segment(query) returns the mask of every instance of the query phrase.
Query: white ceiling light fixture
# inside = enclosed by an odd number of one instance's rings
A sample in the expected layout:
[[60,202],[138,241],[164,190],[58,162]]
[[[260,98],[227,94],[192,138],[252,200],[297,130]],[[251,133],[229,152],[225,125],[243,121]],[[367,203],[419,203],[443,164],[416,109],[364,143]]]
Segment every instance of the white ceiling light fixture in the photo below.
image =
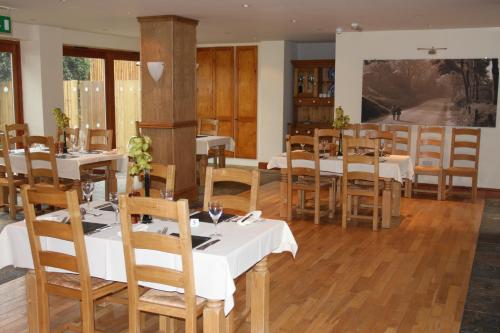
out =
[[242,4],[242,7],[245,8],[249,8],[250,6],[251,5],[244,3],[246,4]]
[[337,27],[336,30],[336,34],[340,35],[341,34],[343,33],[343,28],[341,27]]
[[292,18],[291,21],[291,23],[295,23],[298,21],[294,18]]
[[352,22],[351,24],[351,28],[354,32],[355,31],[361,32],[362,30],[362,29],[361,25],[357,22]]
[[158,82],[162,76],[164,70],[164,66],[165,66],[163,61],[155,61],[153,62],[147,62],[147,64],[148,72],[155,82]]
[[437,51],[440,50],[447,50],[447,48],[441,48],[443,47],[437,48],[433,46],[430,48],[417,48],[418,51],[429,51],[427,52],[429,55],[433,55],[437,54]]

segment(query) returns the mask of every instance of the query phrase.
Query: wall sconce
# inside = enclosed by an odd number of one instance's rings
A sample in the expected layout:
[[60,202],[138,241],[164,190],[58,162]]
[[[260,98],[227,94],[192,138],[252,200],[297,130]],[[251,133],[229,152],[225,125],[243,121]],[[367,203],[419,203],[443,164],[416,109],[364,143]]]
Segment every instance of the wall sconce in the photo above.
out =
[[158,82],[162,75],[164,70],[164,62],[162,61],[158,61],[154,62],[147,62],[147,64],[148,72],[155,82]]

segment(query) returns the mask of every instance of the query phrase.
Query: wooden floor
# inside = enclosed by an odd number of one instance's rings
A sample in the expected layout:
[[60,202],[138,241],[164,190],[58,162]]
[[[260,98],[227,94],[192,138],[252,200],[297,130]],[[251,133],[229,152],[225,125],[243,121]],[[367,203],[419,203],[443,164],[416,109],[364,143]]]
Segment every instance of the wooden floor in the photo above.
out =
[[[338,218],[333,221],[324,220],[322,225],[314,225],[310,216],[303,220],[296,219],[289,224],[299,245],[299,251],[295,259],[288,253],[270,255],[271,287],[271,332],[458,332],[464,306],[484,200],[479,198],[475,204],[455,197],[453,201],[439,202],[432,199],[403,199],[401,207],[402,219],[390,229],[373,232],[370,224],[350,225],[347,231],[342,231]],[[99,311],[98,327],[105,332],[119,332],[126,327],[126,309],[122,306],[108,306]],[[263,185],[260,200],[265,217],[278,218],[279,184],[275,182]],[[78,318],[78,307],[55,297],[52,301],[54,325],[62,318]],[[18,316],[2,316],[0,310],[0,332],[26,332],[26,322]],[[244,293],[244,281],[238,281],[237,308],[242,306]],[[156,318],[149,317],[149,332],[156,332]],[[244,324],[237,331],[245,333],[250,331],[248,324]]]

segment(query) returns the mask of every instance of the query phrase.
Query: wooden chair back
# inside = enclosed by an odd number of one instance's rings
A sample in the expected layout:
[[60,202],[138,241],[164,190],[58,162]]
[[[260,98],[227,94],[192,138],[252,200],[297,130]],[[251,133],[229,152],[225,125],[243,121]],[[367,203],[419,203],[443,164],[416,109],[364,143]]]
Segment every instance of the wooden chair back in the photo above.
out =
[[71,139],[74,138],[75,145],[78,147],[79,145],[79,137],[80,129],[78,128],[68,128],[67,127],[63,133],[63,130],[59,128],[57,130],[57,137],[56,141],[58,141],[63,140],[62,136],[65,131],[66,136],[66,140],[68,147],[70,147],[72,142]]
[[342,133],[343,137],[357,137],[358,135],[359,128],[360,124],[348,124],[343,130],[342,128]]
[[[287,164],[287,175],[291,183],[291,177],[296,176],[302,176],[317,177],[319,182],[320,169],[319,154],[319,142],[317,137],[303,136],[302,135],[294,136],[287,135],[286,142]],[[304,160],[313,162],[310,167],[297,167],[294,162],[297,160]],[[293,150],[293,147],[300,146],[304,145],[305,150]]]
[[380,127],[379,124],[371,123],[360,123],[362,124],[358,124],[357,131],[357,137],[362,138],[369,138],[375,135],[376,135],[376,133],[380,131]]
[[[318,141],[321,145],[322,140],[326,139],[328,142],[328,146],[327,150],[331,156],[336,155],[337,147],[339,143],[340,134],[340,130],[331,128],[332,129],[322,129],[316,128],[314,132],[314,137],[318,137]],[[324,147],[321,148],[325,149]]]
[[[27,170],[28,174],[28,179],[30,186],[34,188],[38,185],[43,184],[44,187],[49,186],[59,190],[60,186],[60,183],[58,175],[54,138],[51,136],[23,136],[23,140]],[[35,144],[44,145],[48,151],[31,151],[30,147]]]
[[[147,311],[148,302],[139,301],[139,282],[147,282],[161,284],[184,289],[183,295],[186,307],[186,315],[195,313],[196,305],[190,222],[188,202],[185,198],[178,201],[169,201],[156,198],[132,197],[122,194],[119,201],[122,234],[128,285],[129,304],[138,310]],[[150,232],[132,231],[131,216],[134,214],[148,215],[166,219],[170,219],[178,222],[179,232],[179,237]],[[182,269],[165,268],[158,265],[142,264],[136,261],[136,249],[157,251],[181,256],[182,264]],[[182,313],[182,308],[177,308],[178,313]]]
[[[49,191],[42,191],[26,185],[22,187],[22,197],[24,208],[26,224],[29,238],[37,282],[39,287],[44,288],[47,292],[58,295],[66,296],[68,292],[66,287],[48,283],[46,267],[55,268],[79,274],[82,297],[86,297],[91,298],[92,289],[80,211],[78,196],[76,190],[62,191],[57,190]],[[41,205],[43,204],[68,209],[69,219],[70,223],[64,223],[41,219],[36,217],[35,210],[35,205]],[[50,251],[44,250],[41,245],[41,237],[47,237],[62,240],[69,242],[74,250],[74,255],[55,251],[51,249]]]
[[461,167],[465,166],[474,168],[477,172],[479,164],[480,139],[481,137],[481,129],[465,128],[452,128],[452,134],[450,160],[450,167],[460,166]]
[[[380,141],[379,139],[359,138],[346,138],[343,142],[343,151],[347,152],[343,157],[343,183],[346,187],[348,182],[358,180],[373,182],[373,192],[378,194],[379,172],[379,153]],[[366,169],[371,169],[371,171],[361,171],[357,170],[351,171],[351,164],[371,166]],[[374,152],[371,154],[360,155],[351,153],[355,148],[359,148],[365,151]]]
[[394,145],[392,150],[392,154],[399,155],[405,155],[409,156],[411,153],[411,127],[409,126],[390,124],[385,127],[385,130],[395,133],[394,140]]
[[420,126],[418,130],[417,142],[416,161],[416,165],[424,165],[422,161],[430,161],[434,167],[442,168],[443,164],[445,131],[444,127],[424,127]]
[[393,154],[394,144],[394,143],[396,139],[395,134],[394,132],[386,131],[378,131],[374,133],[371,133],[369,138],[372,139],[379,139],[380,143],[380,148],[384,153]]
[[87,134],[87,141],[86,145],[88,151],[97,150],[108,151],[112,150],[113,138],[113,130],[109,129],[88,129]]
[[23,143],[23,137],[24,135],[29,136],[29,128],[27,124],[26,123],[20,124],[15,124],[5,125],[5,135],[6,133],[8,143],[10,148],[15,148],[13,149],[21,148]]
[[[256,210],[258,206],[258,196],[260,184],[260,174],[258,170],[248,170],[236,168],[221,168],[215,169],[212,167],[207,167],[206,174],[204,200],[204,211],[208,210],[208,205],[210,201],[219,201],[225,209],[236,210],[242,212],[248,212]],[[246,197],[239,195],[214,195],[214,184],[218,182],[234,182],[244,184],[250,186],[250,196]]]
[[0,165],[0,172],[3,176],[3,178],[7,178],[8,181],[11,182],[13,181],[14,177],[11,166],[9,152],[9,146],[7,136],[5,133],[0,133],[0,145],[1,143],[0,151],[0,155],[3,159],[3,165]]
[[[156,198],[160,198],[161,189],[162,190],[170,191],[175,192],[175,165],[169,164],[170,165],[165,165],[158,163],[151,163],[151,167],[150,174],[151,181],[150,196]],[[130,169],[133,163],[128,163],[128,169],[126,183],[126,193],[133,193],[133,179],[134,177],[130,175]],[[142,182],[144,179],[144,174],[139,177]],[[144,189],[140,189],[141,195],[144,195]]]
[[219,123],[219,120],[215,119],[203,118],[198,118],[197,134],[200,135],[218,136]]

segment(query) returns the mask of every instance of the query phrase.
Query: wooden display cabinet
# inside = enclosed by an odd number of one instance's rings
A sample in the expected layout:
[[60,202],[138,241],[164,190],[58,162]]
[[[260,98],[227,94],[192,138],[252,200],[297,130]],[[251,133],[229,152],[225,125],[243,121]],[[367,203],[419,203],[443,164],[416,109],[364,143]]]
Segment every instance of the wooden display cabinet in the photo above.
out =
[[293,60],[292,64],[294,68],[294,120],[293,124],[289,124],[289,134],[310,134],[314,132],[314,128],[329,128],[334,119],[334,97],[335,75],[335,60]]

